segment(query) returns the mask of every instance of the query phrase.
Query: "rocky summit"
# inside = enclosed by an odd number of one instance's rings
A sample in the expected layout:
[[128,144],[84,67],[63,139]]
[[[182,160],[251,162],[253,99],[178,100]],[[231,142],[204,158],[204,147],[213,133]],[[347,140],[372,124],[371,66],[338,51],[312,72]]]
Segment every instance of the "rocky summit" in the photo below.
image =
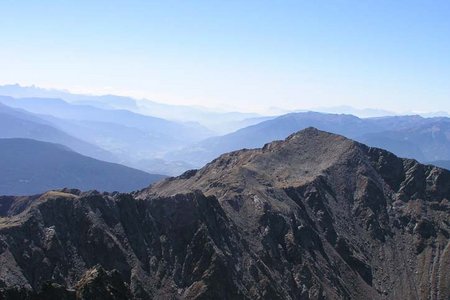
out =
[[384,150],[369,147],[340,136],[309,128],[290,136],[286,140],[273,142],[260,149],[242,150],[223,155],[199,170],[189,171],[176,178],[169,178],[139,192],[129,194],[88,192],[67,189],[26,197],[0,197],[0,299],[450,299],[450,172],[430,165],[422,165],[413,160],[399,158]]

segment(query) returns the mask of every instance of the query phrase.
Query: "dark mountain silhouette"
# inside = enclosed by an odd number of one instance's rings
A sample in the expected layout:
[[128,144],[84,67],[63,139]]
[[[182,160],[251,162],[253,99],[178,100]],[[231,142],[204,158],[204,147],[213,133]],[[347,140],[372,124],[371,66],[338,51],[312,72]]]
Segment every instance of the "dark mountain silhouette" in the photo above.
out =
[[165,180],[137,193],[129,194],[103,194],[64,190],[31,197],[4,197],[0,200],[0,289],[6,297],[24,299],[36,297],[57,299],[100,299],[106,295],[112,299],[446,299],[450,297],[449,254],[450,172],[430,165],[424,166],[413,160],[399,158],[387,151],[366,146],[340,136],[309,128],[280,141],[273,142],[260,149],[237,151],[223,155],[199,170],[189,171],[178,177]]
[[102,161],[81,155],[61,145],[28,139],[0,139],[0,195],[21,195],[41,193],[53,189],[60,189],[66,187],[77,188],[83,190],[117,191],[128,192],[142,188],[153,182],[162,179],[162,175],[154,175],[120,165]]

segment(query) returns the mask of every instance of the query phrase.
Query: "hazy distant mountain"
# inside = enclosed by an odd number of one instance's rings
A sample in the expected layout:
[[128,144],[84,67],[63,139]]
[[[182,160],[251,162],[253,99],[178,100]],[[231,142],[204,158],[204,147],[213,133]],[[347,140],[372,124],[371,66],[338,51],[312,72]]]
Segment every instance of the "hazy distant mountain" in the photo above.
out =
[[73,150],[88,156],[108,161],[115,161],[116,157],[106,150],[70,135],[63,131],[55,127],[47,121],[25,111],[9,107],[0,103],[0,138],[28,138],[61,144],[71,148]]
[[196,166],[185,161],[170,161],[162,159],[154,158],[145,158],[147,159],[134,160],[127,164],[128,166],[132,167],[149,172],[150,173],[161,174],[171,176],[177,176],[183,173],[187,170],[194,169]]
[[16,98],[46,98],[63,99],[69,102],[90,105],[102,108],[107,108],[112,109],[116,108],[125,109],[133,109],[137,108],[136,100],[126,97],[111,95],[97,96],[89,95],[73,94],[67,91],[54,89],[45,89],[34,86],[23,86],[16,84],[10,85],[0,85],[0,95],[4,95]]
[[314,111],[325,113],[338,114],[349,114],[364,118],[374,117],[391,116],[398,115],[395,113],[390,111],[379,109],[372,109],[368,108],[360,109],[349,106],[337,106],[333,107],[325,107],[314,109]]
[[416,145],[414,141],[410,141],[402,138],[401,133],[397,132],[385,132],[381,133],[374,133],[365,135],[356,139],[371,146],[386,149],[402,157],[414,158],[420,161],[426,161],[425,155],[422,151],[420,146]]
[[123,109],[142,114],[180,122],[197,122],[216,132],[223,133],[230,132],[249,125],[249,121],[244,120],[258,118],[262,116],[252,113],[230,112],[215,111],[211,109],[198,106],[173,105],[160,103],[153,101],[141,99],[139,100],[128,97],[109,95],[100,96],[75,94],[65,91],[50,89],[44,89],[34,86],[26,87],[16,84],[0,86],[0,94],[17,98],[51,98],[62,99],[73,104],[87,105],[104,109]]
[[270,141],[283,139],[294,132],[312,126],[326,131],[343,134],[347,136],[356,136],[371,132],[381,131],[382,129],[373,124],[366,122],[362,119],[349,115],[326,114],[313,112],[307,112],[303,113],[291,113],[241,129],[237,131],[223,136],[213,137],[182,150],[168,154],[166,158],[171,159],[185,160],[200,166],[217,156],[224,153],[244,148],[255,148],[260,147]]
[[158,137],[162,135],[168,136],[176,140],[186,140],[190,141],[195,140],[199,140],[208,136],[211,136],[211,132],[197,124],[191,123],[183,123],[174,122],[159,118],[144,115],[125,110],[107,109],[103,109],[87,105],[72,104],[60,99],[44,98],[20,98],[14,99],[10,97],[0,97],[0,102],[13,107],[21,108],[33,113],[52,116],[65,119],[83,121],[107,122],[119,124],[140,129]]
[[[71,135],[114,153],[120,161],[129,165],[141,160],[160,158],[168,151],[178,149],[211,136],[211,131],[195,123],[180,123],[134,113],[126,110],[103,109],[86,105],[72,104],[60,99],[32,98],[23,98],[17,99],[9,97],[0,96],[0,102],[38,114],[41,119],[45,119],[48,123]],[[32,135],[27,137],[36,138]]]
[[168,105],[146,100],[138,101],[139,111],[145,114],[156,116],[171,120],[197,122],[220,134],[231,132],[249,125],[244,122],[247,120],[254,120],[263,116],[253,113],[231,112],[222,112],[197,106]]
[[69,187],[83,190],[118,191],[131,191],[143,188],[154,182],[163,178],[163,176],[149,174],[142,171],[116,164],[105,162],[81,155],[61,145],[28,139],[0,139],[0,195],[19,195],[40,193],[48,190]]
[[257,148],[273,140],[283,139],[294,132],[312,126],[322,130],[347,136],[370,145],[386,149],[400,156],[417,159],[421,162],[450,159],[450,118],[425,118],[418,116],[400,116],[377,118],[359,118],[351,115],[333,114],[327,114],[311,112],[289,114],[251,126],[239,130],[233,133],[222,136],[210,138],[182,150],[170,153],[165,158],[189,161],[197,166],[201,166],[215,157],[223,153],[244,148]]
[[436,118],[406,117],[395,117],[395,122],[390,124],[387,130],[379,132],[362,135],[356,139],[371,146],[383,148],[393,152],[397,155],[410,158],[414,158],[422,162],[441,160],[450,160],[450,119],[440,117]]

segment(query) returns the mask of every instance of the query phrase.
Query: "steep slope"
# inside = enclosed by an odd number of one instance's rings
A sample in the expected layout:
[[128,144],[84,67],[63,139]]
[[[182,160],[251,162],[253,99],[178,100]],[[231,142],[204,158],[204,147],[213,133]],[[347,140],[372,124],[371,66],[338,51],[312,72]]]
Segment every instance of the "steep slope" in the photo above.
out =
[[155,181],[163,178],[163,176],[150,174],[117,164],[109,163],[81,155],[63,146],[29,139],[0,139],[0,195],[20,195],[40,193],[52,189],[68,187],[89,190],[95,189],[103,191],[131,191],[142,188]]
[[[0,211],[0,285],[3,295],[46,296],[59,292],[65,295],[80,295],[86,291],[95,291],[94,298],[109,290],[136,298],[171,299],[448,299],[450,292],[448,269],[450,264],[450,222],[450,172],[433,166],[423,166],[412,160],[399,158],[386,151],[368,147],[342,137],[309,128],[280,141],[267,144],[261,149],[243,150],[223,155],[199,170],[187,172],[180,177],[167,179],[137,193],[106,195],[65,190],[34,197],[2,197]],[[100,278],[95,285],[88,278]]]
[[15,109],[7,106],[0,103],[0,138],[29,138],[49,142],[61,144],[66,146],[84,155],[108,161],[116,161],[116,157],[109,152],[99,147],[77,138],[57,128],[47,121],[35,115],[22,110]]
[[[447,273],[449,260],[449,226],[450,172],[431,166],[423,166],[412,160],[398,158],[386,151],[368,147],[338,136],[310,129],[291,136],[285,141],[268,144],[263,149],[243,150],[224,155],[198,171],[193,171],[178,178],[161,182],[143,193],[143,198],[150,196],[166,196],[185,191],[201,190],[208,196],[216,196],[226,212],[253,246],[254,251],[261,254],[269,269],[277,270],[279,289],[292,291],[302,286],[288,283],[300,276],[299,269],[306,268],[318,282],[316,288],[325,292],[330,298],[375,298],[408,299],[435,297],[439,299],[447,299],[450,295]],[[295,298],[295,292],[288,296]],[[297,261],[300,255],[302,262]]]

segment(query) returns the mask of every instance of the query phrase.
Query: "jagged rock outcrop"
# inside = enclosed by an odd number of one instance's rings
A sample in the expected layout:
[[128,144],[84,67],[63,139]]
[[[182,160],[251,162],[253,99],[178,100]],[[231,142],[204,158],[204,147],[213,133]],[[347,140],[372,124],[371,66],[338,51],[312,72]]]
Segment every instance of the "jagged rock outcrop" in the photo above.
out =
[[433,166],[423,166],[412,160],[401,159],[386,151],[365,146],[342,137],[309,128],[281,141],[270,143],[261,149],[243,150],[223,155],[200,170],[187,172],[179,177],[167,179],[145,190],[131,194],[82,193],[75,190],[66,190],[30,197],[4,197],[0,199],[0,293],[4,299],[32,299],[44,295],[49,299],[55,295],[69,299],[392,299],[448,299],[450,295],[450,172]]

